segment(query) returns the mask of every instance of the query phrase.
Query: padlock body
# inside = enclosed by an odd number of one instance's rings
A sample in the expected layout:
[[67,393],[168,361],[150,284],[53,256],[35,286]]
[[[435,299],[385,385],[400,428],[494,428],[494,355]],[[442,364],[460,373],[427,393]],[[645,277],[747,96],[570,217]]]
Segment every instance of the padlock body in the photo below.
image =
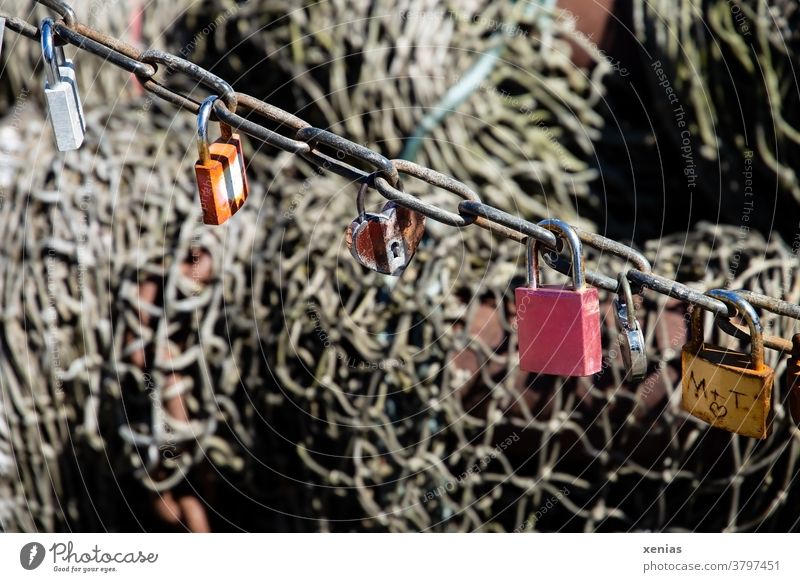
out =
[[58,66],[59,73],[62,81],[66,82],[72,86],[74,96],[78,112],[81,128],[85,135],[86,127],[85,118],[81,100],[77,85],[77,81],[74,63],[71,59],[66,59],[63,63]]
[[83,142],[85,133],[81,115],[78,105],[79,101],[75,93],[76,88],[70,79],[66,78],[52,85],[45,83],[45,93],[50,120],[54,133],[57,147],[59,151],[68,151],[78,149]]
[[615,299],[614,304],[614,312],[617,329],[619,334],[618,338],[623,362],[628,374],[628,378],[632,381],[642,380],[646,375],[648,363],[647,359],[644,336],[637,320],[631,317],[628,306]]
[[774,372],[769,366],[753,367],[749,355],[733,351],[705,343],[696,351],[689,343],[682,349],[682,409],[713,426],[745,436],[763,439],[767,437],[770,431],[769,414]]
[[641,329],[637,327],[635,330],[622,330],[619,340],[622,358],[630,380],[634,381],[643,379],[647,374],[647,357],[645,349],[645,341]]
[[237,210],[242,207],[249,194],[249,182],[248,182],[244,155],[242,141],[239,134],[234,133],[229,140],[217,140],[222,142],[232,144],[236,147],[237,155],[236,171],[241,177],[241,185],[236,190]]
[[379,273],[395,276],[401,275],[413,257],[424,234],[425,216],[389,201],[383,208],[380,214],[366,213],[353,221],[346,231],[346,243],[353,257],[364,266]]
[[548,285],[536,288],[524,287],[515,289],[519,346],[520,366],[524,371],[564,376],[589,376],[602,370],[602,352],[599,301],[597,288],[587,287],[577,291],[567,286]]
[[352,239],[357,242],[350,247],[352,256],[372,269],[380,273],[398,276],[408,263],[403,240],[398,233],[387,227],[388,217],[381,215],[368,213],[353,222],[352,229]]
[[209,161],[204,164],[198,160],[195,165],[195,170],[204,224],[215,225],[222,224],[238,211],[247,199],[249,188],[245,171],[243,158],[241,154],[241,141],[235,133],[231,140],[219,139],[209,145]]

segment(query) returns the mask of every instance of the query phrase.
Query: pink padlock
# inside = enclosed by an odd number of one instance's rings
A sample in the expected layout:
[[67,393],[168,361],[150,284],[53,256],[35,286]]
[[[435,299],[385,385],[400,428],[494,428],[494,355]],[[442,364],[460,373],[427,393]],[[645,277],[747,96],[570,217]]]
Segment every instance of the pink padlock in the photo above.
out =
[[521,369],[529,372],[565,376],[590,376],[602,369],[602,356],[600,314],[598,292],[596,288],[586,286],[583,265],[582,244],[574,229],[560,219],[543,220],[539,225],[555,233],[569,245],[572,259],[572,285],[539,285],[539,261],[538,252],[539,242],[532,238],[528,238],[528,286],[515,289],[520,363]]

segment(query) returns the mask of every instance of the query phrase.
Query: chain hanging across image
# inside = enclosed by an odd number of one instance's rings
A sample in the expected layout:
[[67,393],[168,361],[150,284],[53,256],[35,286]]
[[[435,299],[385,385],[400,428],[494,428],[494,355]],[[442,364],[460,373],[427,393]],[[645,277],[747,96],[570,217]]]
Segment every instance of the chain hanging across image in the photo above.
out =
[[[318,169],[337,174],[353,182],[357,188],[376,190],[392,204],[436,222],[461,229],[473,224],[498,235],[527,245],[535,240],[543,250],[543,259],[547,266],[568,276],[573,275],[573,262],[563,255],[558,238],[546,228],[485,203],[467,184],[423,166],[404,160],[394,160],[326,130],[316,128],[290,113],[252,96],[237,92],[223,79],[179,57],[161,52],[142,51],[80,23],[58,2],[46,4],[64,10],[64,20],[53,25],[56,37],[135,75],[145,89],[169,103],[192,114],[198,114],[202,105],[208,98],[207,91],[219,93],[223,97],[211,103],[211,118],[261,143],[301,157]],[[747,339],[747,331],[730,320],[737,312],[720,299],[667,277],[656,274],[644,254],[632,247],[581,228],[571,227],[587,249],[622,260],[625,264],[617,269],[586,269],[584,274],[587,285],[613,293],[624,293],[619,276],[626,276],[636,294],[644,289],[713,312],[721,329]],[[463,200],[450,206],[437,206],[404,191],[402,184],[409,176]],[[800,318],[800,306],[753,291],[743,291],[739,294],[755,307],[789,318]],[[153,453],[165,445],[165,436],[128,435],[121,437],[147,452],[142,477],[153,476],[161,470]],[[182,478],[195,462],[199,448],[177,458],[169,468],[172,472],[154,487],[168,489]],[[378,455],[366,437],[358,437],[358,467],[368,467],[372,476],[381,472],[369,457]],[[190,440],[194,429],[204,443],[210,441],[218,427],[210,423],[201,427],[179,431],[174,439],[181,447]],[[334,481],[352,479],[348,474],[331,473],[300,447],[298,453],[312,470]],[[40,31],[12,16],[5,16],[9,29],[37,41],[41,39]],[[184,94],[172,89],[173,84],[160,80],[178,74],[195,85],[193,91]],[[788,353],[788,340],[764,334],[764,347]],[[297,397],[307,397],[312,390],[281,377],[280,382],[297,390]],[[347,399],[340,394],[341,405],[356,416],[360,411],[348,408]],[[323,313],[323,306],[308,306],[309,311]],[[383,411],[375,404],[374,414],[395,414]],[[339,196],[349,196],[355,191],[351,188]],[[176,387],[169,397],[182,390]],[[658,296],[649,304],[662,301]],[[365,507],[370,501],[364,496]],[[394,438],[389,431],[387,440]],[[363,306],[357,313],[365,313]]]

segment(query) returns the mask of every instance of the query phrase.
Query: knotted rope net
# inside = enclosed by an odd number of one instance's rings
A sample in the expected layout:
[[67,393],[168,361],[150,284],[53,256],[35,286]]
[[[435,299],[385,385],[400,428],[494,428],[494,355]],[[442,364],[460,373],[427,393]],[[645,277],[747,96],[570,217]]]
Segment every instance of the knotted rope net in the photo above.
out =
[[[202,226],[193,175],[194,118],[138,93],[133,80],[85,55],[77,62],[89,130],[83,149],[65,156],[55,152],[44,115],[37,46],[6,34],[1,92],[8,109],[1,130],[0,377],[0,527],[5,530],[121,530],[210,527],[215,530],[298,531],[459,531],[796,530],[798,434],[784,408],[785,355],[767,351],[777,373],[772,436],[760,443],[709,428],[680,410],[680,348],[686,340],[685,305],[649,292],[638,312],[646,333],[650,374],[638,385],[625,381],[607,294],[603,293],[605,363],[601,375],[579,380],[529,377],[518,370],[512,289],[525,281],[525,247],[475,229],[455,230],[429,221],[426,239],[401,279],[365,272],[344,247],[344,229],[355,216],[355,186],[298,158],[248,141],[246,154],[252,192],[246,206],[223,229]],[[78,17],[119,36],[137,34],[142,46],[162,46],[204,64],[239,87],[390,157],[404,155],[468,182],[486,202],[529,219],[556,216],[595,231],[636,239],[658,273],[701,287],[747,288],[798,303],[797,259],[789,225],[742,224],[736,191],[698,181],[696,205],[688,206],[681,155],[664,154],[675,127],[648,128],[615,121],[615,100],[625,101],[618,69],[555,8],[517,3],[325,2],[299,7],[289,2],[138,3],[120,0],[112,11],[76,5]],[[728,2],[687,2],[678,10],[656,3],[635,3],[636,35],[665,67],[688,114],[696,165],[722,160],[716,171],[741,187],[744,149],[752,150],[758,188],[783,217],[795,210],[793,88],[781,82],[794,55],[796,10],[791,3],[770,2],[769,19],[758,2],[736,3],[752,23],[755,53],[738,51],[741,31]],[[770,70],[759,83],[737,84],[751,104],[744,143],[713,61],[680,50],[691,39],[697,55],[711,54],[754,81],[753,62]],[[1,7],[34,23],[46,13],[29,1],[13,0]],[[768,333],[789,338],[796,323],[764,313]],[[589,251],[588,266],[619,272],[624,262]],[[597,63],[588,75],[569,60],[578,45]],[[405,190],[444,206],[450,201],[409,180]],[[648,109],[666,106],[648,62],[640,77],[657,88]],[[640,166],[635,160],[652,160],[660,145],[665,164]],[[465,95],[459,81],[480,78]]]

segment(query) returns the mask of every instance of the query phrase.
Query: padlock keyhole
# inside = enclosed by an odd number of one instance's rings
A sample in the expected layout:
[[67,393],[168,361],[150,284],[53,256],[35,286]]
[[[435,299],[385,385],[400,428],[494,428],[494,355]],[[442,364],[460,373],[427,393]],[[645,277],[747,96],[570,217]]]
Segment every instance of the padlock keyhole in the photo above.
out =
[[395,259],[400,257],[400,246],[399,242],[396,241],[391,244],[391,249],[392,255]]

